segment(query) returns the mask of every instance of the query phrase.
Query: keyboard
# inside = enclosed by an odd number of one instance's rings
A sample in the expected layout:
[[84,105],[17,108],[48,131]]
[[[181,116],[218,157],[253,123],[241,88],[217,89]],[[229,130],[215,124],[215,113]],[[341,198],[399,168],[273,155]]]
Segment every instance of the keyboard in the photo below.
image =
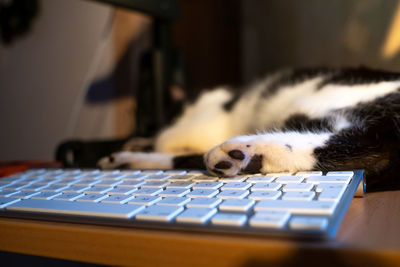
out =
[[172,170],[168,171],[154,170],[108,170],[66,169],[34,169],[0,179],[0,216],[43,220],[142,228],[219,233],[274,236],[296,238],[331,238],[335,236],[350,203],[357,189],[363,185],[363,170],[341,171],[324,173],[317,171],[291,173],[277,173],[236,176],[231,178],[221,178],[209,176],[203,171]]

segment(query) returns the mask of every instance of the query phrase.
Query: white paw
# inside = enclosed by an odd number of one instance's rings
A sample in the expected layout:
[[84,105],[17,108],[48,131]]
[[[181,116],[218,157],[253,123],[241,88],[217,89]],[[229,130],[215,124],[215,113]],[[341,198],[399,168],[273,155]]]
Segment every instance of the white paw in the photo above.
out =
[[233,176],[241,172],[252,173],[260,172],[262,165],[262,155],[256,154],[257,148],[255,143],[248,139],[240,140],[238,138],[227,141],[220,145],[215,147],[205,155],[205,163],[208,171],[213,174],[224,177]]
[[102,158],[98,161],[98,166],[103,169],[127,168],[132,169],[172,169],[172,156],[167,154],[157,153],[131,152],[117,152],[109,156]]

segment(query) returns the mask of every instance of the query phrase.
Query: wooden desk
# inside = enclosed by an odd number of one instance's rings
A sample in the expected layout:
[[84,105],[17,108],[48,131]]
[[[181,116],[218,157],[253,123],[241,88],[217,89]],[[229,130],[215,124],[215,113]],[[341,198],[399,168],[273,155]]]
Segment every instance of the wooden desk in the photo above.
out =
[[[400,191],[367,194],[364,198],[354,198],[336,239],[323,242],[312,242],[269,239],[265,238],[232,236],[177,232],[143,230],[113,227],[84,225],[67,223],[41,222],[26,220],[0,218],[0,250],[56,258],[111,265],[152,266],[187,266],[191,267],[200,266],[299,266],[303,263],[313,263],[320,266],[400,266]],[[325,264],[320,264],[319,260],[324,260]]]

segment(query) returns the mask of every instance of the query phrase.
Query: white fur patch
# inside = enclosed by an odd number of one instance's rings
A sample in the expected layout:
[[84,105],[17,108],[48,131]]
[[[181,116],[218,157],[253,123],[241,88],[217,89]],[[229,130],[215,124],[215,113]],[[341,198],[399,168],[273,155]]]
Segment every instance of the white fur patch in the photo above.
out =
[[225,88],[220,88],[213,91],[205,92],[196,103],[186,108],[182,116],[170,127],[164,130],[156,139],[155,150],[159,152],[177,155],[192,153],[204,153],[210,149],[215,145],[234,136],[230,130],[231,120],[230,114],[223,111],[223,104],[230,100],[232,96]]
[[[247,166],[253,156],[258,155],[262,155],[262,166],[261,173],[280,172],[293,172],[312,169],[315,165],[316,161],[313,154],[314,149],[323,145],[333,133],[302,133],[294,132],[284,132],[270,133],[247,136],[242,136],[231,139],[212,149],[205,157],[205,162],[209,171],[213,172],[219,162],[228,162],[232,168],[222,169],[217,170],[223,172],[225,176],[230,176],[235,175]],[[230,157],[229,153],[235,150],[240,150],[244,156],[243,160]]]

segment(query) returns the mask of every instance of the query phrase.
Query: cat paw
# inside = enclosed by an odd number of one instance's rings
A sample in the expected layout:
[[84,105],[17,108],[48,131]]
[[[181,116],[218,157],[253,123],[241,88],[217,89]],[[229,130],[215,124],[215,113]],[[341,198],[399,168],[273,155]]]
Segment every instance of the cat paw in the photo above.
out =
[[126,168],[130,168],[131,162],[132,160],[130,159],[133,153],[129,152],[118,152],[102,158],[97,162],[97,166],[102,169],[111,169]]
[[262,166],[262,155],[256,154],[256,145],[250,141],[244,141],[238,140],[233,139],[213,148],[213,149],[206,154],[204,159],[208,171],[212,174],[222,177],[226,177],[233,176],[237,174],[242,172],[249,173],[255,173],[259,172]]
[[157,153],[133,152],[118,152],[110,155],[111,156],[104,157],[99,160],[97,164],[101,169],[172,169],[172,156],[167,154]]

